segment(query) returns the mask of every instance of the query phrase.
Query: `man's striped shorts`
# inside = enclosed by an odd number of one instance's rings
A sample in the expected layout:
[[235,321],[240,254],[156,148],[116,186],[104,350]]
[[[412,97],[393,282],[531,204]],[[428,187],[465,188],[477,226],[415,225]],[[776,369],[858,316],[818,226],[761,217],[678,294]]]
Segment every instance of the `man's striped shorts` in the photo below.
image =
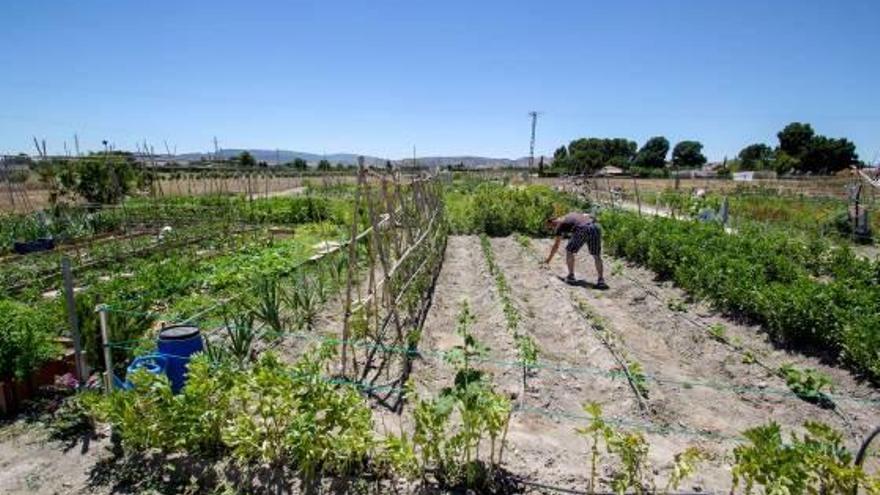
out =
[[601,230],[598,224],[591,224],[575,228],[569,241],[566,246],[566,251],[574,254],[578,252],[585,243],[588,247],[589,253],[594,256],[601,256]]

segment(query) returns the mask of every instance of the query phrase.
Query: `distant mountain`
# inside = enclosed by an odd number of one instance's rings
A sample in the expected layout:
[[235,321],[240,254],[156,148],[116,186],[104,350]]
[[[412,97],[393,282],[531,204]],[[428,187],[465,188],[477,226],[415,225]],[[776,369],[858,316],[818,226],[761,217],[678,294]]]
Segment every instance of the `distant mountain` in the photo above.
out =
[[[336,153],[324,155],[305,152],[284,150],[250,149],[222,149],[219,154],[224,159],[240,155],[243,151],[247,151],[258,161],[264,161],[271,165],[281,164],[291,162],[297,158],[305,159],[311,166],[316,164],[324,158],[333,164],[342,163],[349,166],[356,165],[359,155],[351,153]],[[518,167],[528,167],[528,157],[515,159],[472,156],[437,156],[433,157],[417,157],[418,166],[429,167],[442,167],[462,164],[467,168]],[[197,161],[203,158],[212,158],[214,153],[185,153],[176,155],[174,159],[182,161]],[[369,166],[384,166],[386,159],[372,156],[365,156],[365,164]],[[412,166],[412,158],[397,160],[390,160],[395,166]],[[550,162],[545,156],[545,164]],[[539,157],[534,158],[537,165]]]

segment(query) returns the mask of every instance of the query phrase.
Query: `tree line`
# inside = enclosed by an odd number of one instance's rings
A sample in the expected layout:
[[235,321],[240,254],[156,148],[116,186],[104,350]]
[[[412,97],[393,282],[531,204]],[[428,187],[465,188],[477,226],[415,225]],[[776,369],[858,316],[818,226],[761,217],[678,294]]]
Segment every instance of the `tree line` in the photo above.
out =
[[[707,162],[702,143],[694,140],[682,140],[675,145],[669,158],[670,141],[662,135],[649,138],[640,149],[635,141],[624,138],[580,138],[556,149],[551,170],[564,173],[591,174],[607,166],[617,167],[632,174],[642,176],[659,176],[668,175],[670,169],[693,169],[703,167]],[[860,163],[853,143],[845,138],[831,138],[817,134],[809,123],[793,122],[777,133],[778,144],[775,148],[763,143],[751,144],[743,148],[734,160],[725,160],[719,167],[719,172],[724,173],[741,170],[771,170],[781,174],[830,174]]]
[[[242,167],[248,168],[253,167],[268,168],[268,163],[264,161],[257,161],[252,154],[247,151],[243,151],[237,156],[230,158],[230,162]],[[293,160],[280,165],[295,170],[304,171],[309,168],[306,160],[298,157]],[[316,169],[320,171],[328,171],[333,169],[333,165],[326,159],[322,159],[316,164]],[[345,165],[340,162],[335,165],[335,169],[344,169]]]

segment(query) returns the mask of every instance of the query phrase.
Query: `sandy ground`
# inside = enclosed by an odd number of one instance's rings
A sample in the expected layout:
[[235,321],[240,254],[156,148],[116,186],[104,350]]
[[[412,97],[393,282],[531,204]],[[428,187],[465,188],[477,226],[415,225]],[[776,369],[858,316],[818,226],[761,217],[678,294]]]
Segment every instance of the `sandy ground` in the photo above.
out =
[[[473,334],[490,349],[488,358],[478,366],[491,374],[498,389],[511,395],[516,408],[511,421],[503,467],[529,481],[569,489],[585,490],[589,468],[586,442],[574,429],[587,423],[581,404],[592,400],[602,405],[605,416],[621,428],[643,432],[651,445],[650,462],[659,487],[664,486],[674,454],[694,445],[712,455],[681,489],[726,494],[731,484],[727,457],[744,429],[774,420],[790,432],[808,419],[821,420],[843,431],[852,450],[880,418],[880,392],[859,383],[844,370],[823,364],[816,358],[773,348],[757,328],[734,322],[697,303],[686,303],[685,293],[655,279],[649,271],[606,258],[606,277],[611,289],[599,292],[588,284],[569,286],[557,277],[565,272],[561,257],[549,269],[539,265],[537,256],[549,250],[549,240],[533,240],[527,249],[511,238],[492,239],[493,252],[509,283],[514,302],[523,318],[520,330],[533,336],[540,349],[540,367],[531,374],[524,394],[513,339],[506,328],[499,298],[476,236],[452,236],[419,347],[424,353],[414,364],[412,378],[421,397],[432,396],[451,383],[454,370],[431,352],[448,350],[462,341],[455,333],[455,320],[465,299],[476,317]],[[0,429],[0,493],[107,493],[109,486],[91,487],[89,481],[103,457],[109,456],[106,438],[71,448],[50,439],[42,426],[19,422]],[[784,382],[761,366],[743,359],[746,349],[772,370],[785,362],[817,369],[833,378],[838,413],[804,402],[788,392]],[[642,411],[630,386],[616,371],[620,366],[575,302],[580,301],[602,320],[617,343],[616,351],[641,364],[646,377],[648,411]],[[376,407],[375,421],[378,432],[408,427],[409,404],[401,416]],[[727,339],[739,341],[740,351],[711,338],[705,327],[717,323],[725,326]],[[328,309],[322,313],[318,328],[330,333],[341,324],[339,315]],[[283,340],[275,347],[290,358],[303,351],[303,342]],[[579,277],[595,281],[594,268],[586,255],[578,260]],[[611,459],[603,459],[600,474],[606,479],[612,471]],[[546,489],[532,488],[530,493],[547,493]]]
[[[509,238],[492,240],[494,254],[511,287],[515,301],[525,319],[522,329],[533,336],[540,347],[542,367],[530,380],[524,403],[512,418],[505,468],[535,481],[572,489],[584,489],[588,467],[585,442],[573,430],[586,422],[580,405],[588,401],[601,402],[605,416],[645,433],[651,445],[650,460],[662,487],[675,453],[694,445],[713,455],[685,489],[693,488],[721,492],[729,490],[730,477],[724,456],[731,451],[741,430],[774,420],[788,429],[799,427],[805,419],[821,420],[847,433],[851,449],[870,431],[880,414],[880,393],[858,383],[845,371],[822,364],[816,359],[774,349],[757,330],[722,317],[700,305],[690,305],[680,312],[669,308],[670,303],[686,300],[683,292],[656,281],[651,273],[615,260],[605,260],[610,291],[567,285],[555,275],[566,273],[560,258],[549,271],[539,266],[536,255]],[[505,327],[501,307],[476,237],[452,237],[424,333],[422,349],[446,350],[461,341],[454,333],[454,321],[462,300],[466,298],[477,318],[474,335],[490,348],[493,361],[515,361],[513,342]],[[743,353],[710,338],[705,327],[716,322],[725,325],[727,337],[737,339],[771,369],[787,362],[818,369],[832,377],[836,394],[858,397],[854,400],[838,399],[839,414],[802,401],[788,392],[785,382],[757,364],[744,364]],[[606,372],[617,368],[608,350],[597,338],[588,322],[572,302],[580,299],[605,321],[630,360],[640,362],[647,377],[648,413],[640,413],[633,393],[622,378],[611,379]],[[415,368],[420,391],[434,393],[451,381],[452,370],[443,363],[425,361]],[[509,366],[486,363],[500,389],[519,394],[519,371]],[[549,242],[533,241],[534,251],[549,251]],[[584,269],[591,280],[596,276],[591,261]],[[569,369],[557,372],[556,365]]]
[[96,439],[82,438],[75,442],[69,444],[50,439],[49,431],[41,424],[20,420],[15,423],[4,425],[0,433],[0,493],[11,495],[32,494],[106,493],[106,490],[92,491],[90,484],[91,475],[101,459],[108,457],[111,453],[106,449],[109,443],[105,437]]

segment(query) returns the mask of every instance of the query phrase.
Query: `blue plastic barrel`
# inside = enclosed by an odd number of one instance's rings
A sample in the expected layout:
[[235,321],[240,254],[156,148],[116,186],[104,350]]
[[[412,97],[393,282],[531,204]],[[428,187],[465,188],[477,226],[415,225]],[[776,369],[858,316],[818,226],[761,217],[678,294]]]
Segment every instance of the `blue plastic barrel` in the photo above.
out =
[[166,373],[171,384],[172,392],[178,393],[186,381],[186,370],[191,356],[203,350],[203,344],[202,337],[198,328],[193,326],[171,326],[160,331],[156,350],[167,358]]
[[147,354],[136,358],[127,368],[126,380],[122,380],[114,374],[113,379],[115,388],[125,390],[131,390],[133,386],[127,377],[136,371],[141,370],[145,370],[150,373],[157,375],[166,373],[167,363],[167,357],[160,354]]

